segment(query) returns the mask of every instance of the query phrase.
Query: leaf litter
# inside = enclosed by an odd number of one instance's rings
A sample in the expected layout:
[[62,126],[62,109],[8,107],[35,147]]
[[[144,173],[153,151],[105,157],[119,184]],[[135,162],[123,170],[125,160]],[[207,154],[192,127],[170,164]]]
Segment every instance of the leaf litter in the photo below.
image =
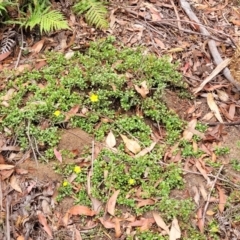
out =
[[[222,54],[226,56],[226,60],[216,65],[213,71],[208,72],[197,67],[212,64],[206,53],[206,49],[202,49],[203,43],[201,36],[185,34],[183,30],[177,38],[171,31],[164,30],[164,26],[179,28],[179,25],[175,24],[177,16],[175,17],[174,6],[167,1],[159,1],[141,2],[136,0],[128,2],[129,6],[135,6],[130,10],[126,9],[124,14],[116,9],[112,12],[111,32],[119,37],[124,44],[134,47],[143,41],[148,46],[149,50],[160,56],[164,53],[168,53],[172,61],[179,60],[184,76],[195,94],[207,92],[207,105],[204,96],[201,100],[201,106],[197,109],[188,112],[184,119],[188,121],[187,127],[184,132],[182,138],[192,143],[194,150],[203,149],[210,155],[214,163],[221,161],[213,151],[211,146],[214,141],[223,142],[226,138],[223,130],[227,124],[239,122],[239,95],[235,94],[228,82],[219,74],[227,65],[232,64],[227,58],[233,54],[229,46],[224,50],[225,41],[220,41]],[[31,216],[34,209],[39,208],[36,199],[40,202],[45,202],[40,198],[41,194],[50,203],[54,197],[53,182],[33,182],[20,174],[19,168],[13,167],[17,160],[13,158],[13,162],[5,161],[7,154],[20,151],[17,146],[8,143],[0,146],[4,156],[4,162],[0,164],[0,172],[2,181],[1,192],[7,192],[6,179],[15,191],[12,195],[15,199],[23,198],[24,206],[30,206],[30,212],[15,211],[11,220],[21,219],[21,223],[17,226],[21,235],[15,235],[16,239],[24,239],[23,234],[27,235],[30,228],[39,222],[50,239],[53,235],[53,229],[58,229],[58,224],[49,220],[45,215],[48,204],[43,206],[44,213],[40,211]],[[213,186],[212,180],[216,174],[213,167],[209,166],[206,158],[194,157],[181,158],[184,149],[180,147],[179,156],[181,161],[185,161],[186,168],[193,179],[201,175],[206,181],[200,180],[194,185],[195,179],[188,183],[195,186],[194,195],[189,194],[199,205],[204,204],[208,201],[209,185]],[[162,230],[156,231],[161,235],[163,230],[169,235],[169,239],[181,239],[181,220],[174,218],[167,222],[172,224],[168,227],[161,216],[161,212],[152,212],[152,217],[148,218],[140,217],[128,222],[127,227],[132,228],[139,227],[140,231],[155,229],[155,224]],[[233,37],[234,41],[238,40],[234,31],[234,25],[239,26],[239,15],[234,8],[225,4],[215,7],[219,3],[214,1],[209,5],[196,1],[191,4],[198,11],[202,13],[214,12],[220,19],[221,24],[227,20],[222,15],[228,15],[229,21],[232,25],[228,30],[228,35]],[[122,139],[126,147],[136,158],[144,156],[154,150],[157,142],[153,142],[147,147],[142,147],[137,140],[129,138],[122,134]],[[70,215],[85,215],[89,222],[89,229],[97,224],[92,224],[90,219],[95,215],[96,209],[92,210],[88,206],[76,205],[65,209],[68,219],[72,220]],[[97,218],[106,229],[114,229],[116,238],[120,237],[125,229],[122,219],[115,217],[109,217],[109,219]],[[226,177],[221,175],[214,186],[219,196],[219,210],[227,219],[232,217],[225,215],[226,200],[228,192],[217,184]],[[58,49],[59,39],[53,37],[50,42],[45,42],[43,38],[29,48],[37,56],[43,47]],[[105,34],[93,31],[84,24],[83,31],[88,36],[77,43],[78,47],[83,48],[88,44],[89,39],[103,36]],[[114,216],[116,208],[119,191],[115,189],[112,196],[108,196],[107,213]],[[151,91],[144,80],[139,86],[135,85],[135,89],[143,98],[147,98]],[[200,232],[204,232],[206,228],[203,219],[203,207],[197,210],[197,226]],[[11,88],[1,99],[1,105],[7,107],[17,89]],[[218,30],[214,29],[214,22],[207,13],[207,20],[214,33],[216,38],[224,36],[221,31],[225,25],[220,25]],[[116,138],[111,130],[106,138],[106,145],[110,148],[115,147],[117,143]],[[73,117],[78,114],[79,106],[74,106],[71,110],[65,113],[65,121],[69,121]],[[209,124],[209,130],[204,134],[195,129],[201,120]],[[200,28],[200,24],[192,22],[189,28],[187,20],[183,20],[189,31],[195,30],[197,35]],[[1,67],[7,67],[10,53],[0,54]],[[65,32],[60,39],[61,50],[67,48],[66,41],[71,36]],[[147,199],[138,201],[138,207],[150,205],[156,200]],[[26,68],[31,69],[31,65],[26,65],[22,59],[18,70],[19,74]],[[59,162],[63,162],[60,147],[59,151],[55,149],[55,155]],[[13,207],[23,208],[23,204],[17,201],[11,203]],[[76,239],[81,239],[81,231],[74,229],[70,229],[76,233]],[[176,101],[172,110],[178,112],[181,107]],[[203,145],[192,139],[196,135],[203,140]],[[227,230],[232,237],[235,233],[233,227]],[[181,19],[186,19],[183,13],[179,11],[178,14]],[[194,48],[201,49],[198,53],[192,54]],[[34,204],[29,204],[28,197],[34,200]],[[208,215],[214,217],[214,212],[207,211]],[[184,42],[188,42],[189,48],[184,48]],[[174,102],[174,98],[168,95],[169,101]],[[30,216],[28,220],[23,219],[26,215]],[[102,202],[98,200],[97,209]],[[214,94],[218,95],[218,99],[214,98]],[[227,145],[232,141],[229,137]],[[231,19],[229,13],[234,13]],[[201,196],[198,191],[199,183]],[[239,135],[239,128],[235,130]],[[170,164],[166,160],[163,164]],[[222,14],[219,10],[227,12]],[[150,35],[145,33],[151,31]],[[185,112],[180,110],[182,115]],[[235,182],[239,183],[236,177]],[[179,45],[174,44],[179,41]],[[37,57],[32,57],[33,61]],[[7,199],[3,199],[5,204]],[[169,19],[166,23],[165,18]],[[38,68],[36,63],[34,67]]]

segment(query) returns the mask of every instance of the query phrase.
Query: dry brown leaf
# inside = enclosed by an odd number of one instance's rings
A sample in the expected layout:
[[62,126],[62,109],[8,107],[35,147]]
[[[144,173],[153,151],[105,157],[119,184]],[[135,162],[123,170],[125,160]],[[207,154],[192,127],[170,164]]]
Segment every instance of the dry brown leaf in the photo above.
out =
[[113,220],[115,224],[115,237],[118,238],[122,235],[121,229],[120,226],[120,219],[119,219],[115,217]]
[[45,216],[39,211],[38,210],[38,214],[37,212],[39,222],[43,225],[43,228],[48,235],[52,238],[53,238],[52,232],[48,224],[47,225],[47,220]]
[[6,146],[6,145],[2,147],[1,146],[0,151],[20,151],[20,147],[16,146]]
[[[43,66],[47,65],[47,61],[46,60],[42,60],[36,63],[35,64],[35,69],[38,70],[42,68]],[[42,90],[45,86],[40,83],[39,82],[38,86],[41,86]]]
[[199,206],[200,196],[198,188],[195,186],[193,186],[192,189],[194,193],[194,197],[193,197],[195,202],[197,205],[198,206]]
[[18,236],[17,239],[18,240],[24,240],[24,236],[20,235],[22,236]]
[[54,153],[55,157],[59,160],[60,163],[62,163],[62,159],[63,161],[61,153],[55,148],[54,149]]
[[178,47],[176,48],[172,48],[166,52],[170,53],[173,53],[180,52],[184,51],[184,48]]
[[219,203],[218,207],[220,212],[222,213],[224,211],[225,205],[227,201],[227,197],[225,193],[224,189],[223,189],[218,186],[215,187],[217,188],[219,195]]
[[116,140],[114,135],[112,131],[110,131],[106,139],[106,144],[109,148],[113,148],[116,144]]
[[46,39],[43,39],[39,41],[34,44],[31,48],[31,52],[35,53],[39,53],[41,50],[44,44],[45,40]]
[[78,105],[73,106],[70,110],[70,111],[65,114],[65,120],[63,121],[67,121],[71,118],[76,115],[79,110],[80,106]]
[[166,49],[166,48],[163,42],[158,38],[154,38],[155,43],[162,49]]
[[147,94],[149,93],[149,89],[148,89],[146,81],[144,81],[140,84],[141,87],[136,86],[138,85],[134,85],[136,91],[144,98],[146,98]]
[[148,153],[152,151],[155,146],[157,142],[153,142],[150,146],[142,150],[136,155],[134,156],[135,158],[144,156]]
[[111,196],[107,203],[107,212],[113,216],[114,216],[115,212],[115,207],[117,198],[120,192],[120,190],[116,190],[118,191],[115,191],[113,195]]
[[79,230],[75,228],[75,232],[76,240],[82,240],[81,234]]
[[229,100],[229,97],[227,93],[221,90],[216,90],[219,98],[221,101],[226,102]]
[[18,66],[18,68],[16,70],[17,74],[24,72],[25,70],[28,71],[26,70],[30,71],[32,68],[33,67],[29,64],[25,64]]
[[14,88],[10,88],[4,96],[0,97],[0,99],[4,101],[8,101],[12,99],[15,94],[15,89]]
[[68,210],[69,215],[70,214],[75,215],[93,216],[96,215],[96,212],[92,210],[85,206],[80,205],[76,205],[72,207]]
[[209,184],[210,180],[209,177],[207,175],[206,170],[202,168],[201,163],[200,164],[199,160],[196,160],[195,166],[196,166],[199,171],[207,181]]
[[152,218],[147,218],[143,221],[143,225],[138,229],[142,232],[142,231],[146,231],[149,230],[153,223],[155,223],[155,220]]
[[18,180],[15,175],[12,175],[11,179],[10,180],[10,184],[12,188],[18,192],[22,193],[22,191],[18,183]]
[[172,222],[172,224],[169,236],[169,240],[176,240],[180,238],[181,236],[181,232],[180,228],[178,224],[178,221],[175,217]]
[[207,201],[208,196],[207,192],[204,187],[203,184],[200,184],[199,188],[202,196],[205,202],[206,201]]
[[2,181],[10,177],[14,171],[14,169],[9,169],[11,170],[1,170],[0,173],[1,179]]
[[141,151],[141,148],[139,144],[137,144],[139,143],[135,141],[126,137],[126,136],[121,134],[121,136],[124,142],[127,149],[133,153],[136,154]]
[[139,219],[141,220],[137,220],[129,223],[128,226],[133,227],[140,227],[144,225],[145,223],[146,225],[146,222],[154,223],[156,221],[152,218],[148,218],[150,219],[144,218]]
[[210,113],[205,114],[203,118],[201,119],[204,121],[208,121],[212,119],[214,115],[212,112],[208,112]]
[[240,20],[230,19],[230,23],[231,22],[235,25],[240,26]]
[[7,58],[12,52],[8,52],[0,54],[0,61],[1,61]]
[[153,214],[153,217],[156,223],[161,229],[165,230],[168,235],[170,234],[169,228],[168,227],[165,223],[161,216],[156,212],[151,213]]
[[14,168],[14,166],[12,165],[4,164],[0,164],[0,170],[9,170]]
[[183,135],[183,139],[188,140],[188,141],[191,140],[194,134],[193,133],[191,130],[193,129],[194,130],[197,124],[197,119],[192,119],[188,124],[187,128],[188,129],[184,130]]
[[43,199],[41,205],[42,205],[42,209],[43,213],[47,215],[52,213],[51,209],[50,204],[46,199]]
[[148,3],[144,3],[145,6],[150,10],[152,18],[152,21],[161,21],[162,19],[157,8],[155,8],[153,4]]
[[235,115],[236,109],[236,105],[232,103],[231,105],[230,103],[229,110],[229,115],[232,120],[233,120]]
[[205,232],[204,231],[204,220],[202,214],[202,208],[199,208],[197,212],[197,225],[201,233]]
[[104,220],[103,217],[99,217],[101,218],[98,218],[103,226],[107,229],[114,229],[115,227],[115,223],[112,222],[108,220]]
[[62,224],[63,222],[64,226],[67,226],[68,224],[69,219],[70,215],[68,212],[67,212],[62,219]]
[[213,210],[208,210],[206,213],[206,215],[211,216],[212,216],[217,212],[211,211]]
[[217,105],[214,100],[212,93],[208,93],[207,98],[207,102],[209,107],[214,114],[218,121],[222,123],[223,121],[223,120],[220,114],[219,109]]
[[137,205],[138,208],[145,206],[152,205],[156,204],[155,203],[155,201],[151,199],[143,199],[145,200],[141,200]]

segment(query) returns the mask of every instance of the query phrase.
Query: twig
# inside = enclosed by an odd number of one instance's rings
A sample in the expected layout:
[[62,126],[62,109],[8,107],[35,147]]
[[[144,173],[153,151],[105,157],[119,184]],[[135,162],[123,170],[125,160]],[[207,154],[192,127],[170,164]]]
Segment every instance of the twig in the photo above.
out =
[[23,43],[23,31],[21,27],[21,42],[22,40],[20,50],[18,56],[15,66],[15,70],[17,68],[20,61],[21,55],[22,55]]
[[29,142],[30,146],[32,150],[37,167],[38,166],[38,162],[34,147],[33,146],[29,131],[30,125],[30,121],[28,121],[27,134],[26,132]]
[[207,199],[204,209],[202,217],[203,223],[204,226],[206,212],[209,204],[209,199],[210,201],[211,194],[213,190],[213,188],[214,188],[220,174],[224,166],[222,165],[219,170],[216,176],[211,188],[209,193]]
[[94,164],[93,166],[94,160],[94,155],[95,147],[95,143],[93,139],[92,144],[92,150],[91,163],[91,171],[93,174],[93,170]]
[[237,121],[233,122],[200,122],[203,124],[207,124],[209,126],[215,126],[220,125],[231,126],[240,125],[240,121]]
[[10,227],[9,220],[10,212],[9,214],[10,209],[10,205],[9,207],[10,203],[9,204],[10,200],[9,196],[7,196],[6,203],[6,238],[7,240],[11,240],[10,233]]
[[43,158],[47,163],[48,161],[39,151],[36,139],[37,138],[33,137],[35,145],[35,148],[39,156]]
[[0,210],[3,211],[3,198],[2,187],[1,183],[2,185],[2,181],[0,181]]
[[[172,5],[174,9],[175,14],[178,22],[177,22],[179,30],[180,32],[182,28],[181,26],[181,23],[178,12],[173,0],[170,0]],[[180,33],[181,35],[181,32]]]
[[[169,23],[169,21],[178,21],[175,19],[165,19],[161,21],[151,21],[151,20],[147,18],[145,19],[149,22],[147,23],[153,25],[157,26],[161,26],[164,25],[173,27],[178,29],[180,28],[176,25]],[[227,42],[220,39],[219,39],[212,35],[207,35],[203,33],[199,32],[192,31],[187,29],[181,28],[180,30],[186,33],[188,33],[196,35],[200,35],[208,38],[213,39],[220,42]],[[124,8],[125,10],[131,14],[136,18],[140,17],[143,18],[145,18],[144,17],[140,15],[136,12]],[[225,35],[227,35],[233,43],[236,47],[236,45],[232,38],[226,34],[222,33],[220,34]],[[182,20],[178,20],[181,22],[188,22],[194,24],[194,22]]]

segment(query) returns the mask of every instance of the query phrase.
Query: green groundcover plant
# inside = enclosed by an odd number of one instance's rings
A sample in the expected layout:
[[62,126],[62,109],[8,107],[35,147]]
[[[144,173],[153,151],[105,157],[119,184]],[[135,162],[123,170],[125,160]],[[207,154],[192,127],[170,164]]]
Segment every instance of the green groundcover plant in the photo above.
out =
[[[168,110],[161,98],[166,86],[184,87],[180,75],[176,70],[177,66],[170,63],[167,57],[159,58],[150,54],[145,55],[142,48],[132,49],[114,46],[115,40],[112,36],[107,39],[92,43],[89,49],[84,53],[75,52],[73,57],[69,59],[61,53],[45,53],[48,65],[41,70],[34,70],[30,72],[26,72],[18,76],[13,75],[8,82],[7,86],[1,94],[1,99],[9,98],[3,105],[0,110],[2,121],[1,130],[8,129],[7,133],[16,135],[18,143],[23,150],[29,146],[27,133],[34,138],[40,147],[45,145],[44,149],[53,148],[59,141],[57,130],[63,124],[67,114],[74,106],[79,105],[82,110],[86,110],[83,116],[73,116],[68,120],[69,126],[78,127],[96,136],[97,140],[102,140],[111,128],[116,134],[125,133],[133,134],[145,147],[150,143],[149,137],[152,131],[142,116],[134,116],[137,109],[142,112],[143,116],[164,125],[166,129],[167,141],[171,143],[178,139],[182,130],[183,123],[175,114]],[[134,86],[141,86],[142,81],[146,81],[149,93],[145,99],[136,91]],[[112,121],[100,121],[104,118],[110,119]],[[95,131],[96,126],[101,122],[100,127]],[[11,97],[7,97],[11,91]]]

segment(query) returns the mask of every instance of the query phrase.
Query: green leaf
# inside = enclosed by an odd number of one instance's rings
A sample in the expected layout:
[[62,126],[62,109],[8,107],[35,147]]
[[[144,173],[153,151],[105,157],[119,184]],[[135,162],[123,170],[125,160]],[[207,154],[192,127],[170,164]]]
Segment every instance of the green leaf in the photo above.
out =
[[73,8],[76,13],[80,15],[81,14],[85,13],[85,17],[87,22],[92,25],[95,25],[97,28],[104,29],[108,28],[109,24],[107,20],[107,14],[108,12],[103,2],[95,0],[81,0],[79,3],[75,4]]

